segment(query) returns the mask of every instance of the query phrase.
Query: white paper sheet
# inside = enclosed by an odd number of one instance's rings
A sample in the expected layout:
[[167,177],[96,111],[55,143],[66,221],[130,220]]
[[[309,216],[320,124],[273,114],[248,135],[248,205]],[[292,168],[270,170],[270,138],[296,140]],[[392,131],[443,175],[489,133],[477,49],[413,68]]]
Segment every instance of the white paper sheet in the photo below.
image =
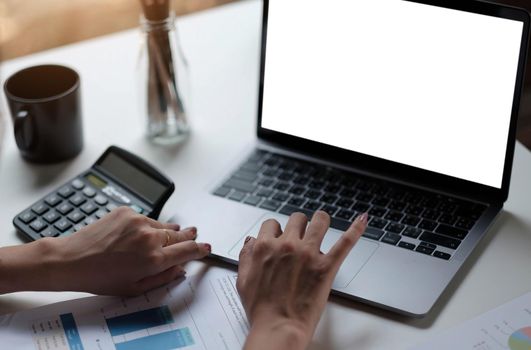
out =
[[474,350],[531,350],[531,293],[528,293],[482,315],[444,333],[411,350],[447,350],[451,349]]
[[209,268],[204,274],[191,276],[182,281],[154,290],[136,298],[90,297],[53,304],[0,317],[0,347],[21,350],[68,350],[101,349],[131,350],[144,349],[156,350],[179,349],[242,349],[249,327],[245,314],[235,287],[236,274],[219,268]]

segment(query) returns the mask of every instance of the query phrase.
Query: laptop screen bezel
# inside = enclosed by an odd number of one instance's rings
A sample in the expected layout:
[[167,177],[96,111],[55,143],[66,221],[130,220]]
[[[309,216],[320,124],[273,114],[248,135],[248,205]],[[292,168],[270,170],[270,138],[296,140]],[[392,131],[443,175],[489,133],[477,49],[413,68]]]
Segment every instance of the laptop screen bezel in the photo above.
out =
[[348,150],[275,131],[267,129],[261,127],[264,85],[265,65],[269,0],[263,0],[263,13],[261,46],[260,81],[259,89],[258,106],[257,137],[264,141],[284,147],[330,161],[384,176],[388,175],[387,169],[392,168],[393,172],[392,177],[398,180],[423,186],[445,192],[489,202],[504,202],[508,196],[515,145],[518,112],[524,80],[529,35],[530,17],[528,12],[523,9],[478,1],[468,0],[456,0],[452,1],[444,0],[399,0],[430,5],[520,21],[524,24],[512,110],[504,166],[502,184],[500,189],[453,177]]

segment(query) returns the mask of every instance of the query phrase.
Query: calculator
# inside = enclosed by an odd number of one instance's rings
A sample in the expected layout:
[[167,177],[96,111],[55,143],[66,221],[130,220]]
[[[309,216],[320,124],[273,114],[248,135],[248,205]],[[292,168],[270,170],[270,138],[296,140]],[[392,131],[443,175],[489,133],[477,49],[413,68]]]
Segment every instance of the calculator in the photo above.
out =
[[20,213],[14,218],[13,223],[16,229],[31,240],[47,237],[67,236],[102,218],[115,208],[121,206],[127,206],[139,213],[155,219],[159,216],[161,209],[174,190],[174,183],[154,167],[139,157],[127,151],[116,146],[111,146],[100,157],[91,168],[83,172]]

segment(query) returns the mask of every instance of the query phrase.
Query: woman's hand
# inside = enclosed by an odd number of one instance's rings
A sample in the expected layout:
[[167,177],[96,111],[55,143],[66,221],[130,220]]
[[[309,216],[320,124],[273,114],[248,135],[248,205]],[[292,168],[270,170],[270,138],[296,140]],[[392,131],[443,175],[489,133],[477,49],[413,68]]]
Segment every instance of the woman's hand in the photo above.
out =
[[367,214],[360,215],[327,254],[320,253],[320,248],[323,238],[329,227],[330,221],[328,214],[321,211],[315,213],[309,225],[306,216],[300,213],[292,214],[283,233],[278,222],[272,219],[264,222],[256,239],[248,237],[240,254],[237,287],[252,328],[246,343],[246,349],[302,349],[308,345],[325,306],[334,279],[342,263],[367,226]]
[[24,290],[60,290],[81,291],[107,295],[137,295],[167,283],[186,274],[181,265],[191,260],[203,258],[211,252],[210,245],[193,241],[197,235],[195,227],[182,230],[176,224],[164,224],[141,215],[126,207],[119,207],[101,219],[70,236],[61,238],[45,238],[32,243],[20,246],[3,248],[0,252],[0,282],[5,282],[3,276],[13,276],[7,288],[0,288],[0,292]]

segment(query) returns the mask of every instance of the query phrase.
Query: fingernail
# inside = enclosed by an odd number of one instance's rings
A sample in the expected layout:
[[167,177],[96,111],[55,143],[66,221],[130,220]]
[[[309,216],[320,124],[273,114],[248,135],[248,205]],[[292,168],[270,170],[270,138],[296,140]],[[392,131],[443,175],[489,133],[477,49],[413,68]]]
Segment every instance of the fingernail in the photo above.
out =
[[247,236],[245,239],[244,244],[246,244],[250,241],[252,237],[251,236]]
[[212,249],[210,244],[206,243],[202,243],[201,245],[209,252],[207,253],[211,253]]
[[368,213],[365,212],[365,213],[359,215],[356,219],[356,221],[361,223],[366,224],[368,221]]
[[196,238],[197,234],[197,228],[195,227],[188,227],[190,228],[186,228],[184,231],[190,232],[193,235],[194,239]]

